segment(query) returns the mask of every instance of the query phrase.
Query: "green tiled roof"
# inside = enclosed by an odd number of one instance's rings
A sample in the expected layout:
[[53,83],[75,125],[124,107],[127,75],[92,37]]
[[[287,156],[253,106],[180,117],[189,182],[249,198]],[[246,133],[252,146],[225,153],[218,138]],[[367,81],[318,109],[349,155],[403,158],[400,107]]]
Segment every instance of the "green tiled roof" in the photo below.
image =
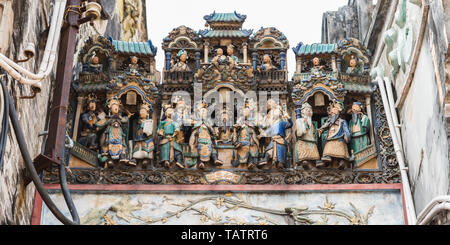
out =
[[227,37],[232,38],[249,37],[252,33],[252,31],[250,30],[206,30],[198,32],[204,37],[209,38],[222,38]]
[[337,48],[337,44],[317,44],[319,43],[308,45],[303,45],[303,43],[300,43],[300,44],[292,50],[299,56],[315,55],[320,54],[328,54],[335,53]]
[[115,40],[112,40],[112,43],[116,52],[120,53],[137,55],[140,56],[152,56],[156,55],[156,48],[152,45],[151,41],[145,42],[127,42]]
[[217,13],[215,12],[210,15],[205,16],[204,19],[208,22],[244,22],[246,18],[246,15],[242,15],[238,14],[236,11],[233,13]]

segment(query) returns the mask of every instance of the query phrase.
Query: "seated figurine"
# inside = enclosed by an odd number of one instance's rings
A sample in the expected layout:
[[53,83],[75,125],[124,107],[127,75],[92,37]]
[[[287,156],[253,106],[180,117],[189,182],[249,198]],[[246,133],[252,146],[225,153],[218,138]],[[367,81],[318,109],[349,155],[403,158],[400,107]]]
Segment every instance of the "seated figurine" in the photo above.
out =
[[99,57],[95,55],[91,58],[91,60],[88,64],[83,67],[83,71],[86,72],[91,73],[95,73],[97,74],[103,71],[103,65],[101,64],[99,64]]
[[131,57],[131,62],[128,67],[129,67],[129,74],[132,75],[139,75],[139,66],[138,62],[139,60],[136,56],[132,56],[134,57]]
[[312,76],[319,77],[323,76],[324,69],[325,67],[320,65],[320,59],[317,57],[316,56],[313,60],[313,65],[314,65],[310,72]]
[[276,70],[276,68],[277,67],[273,66],[272,61],[270,56],[266,54],[267,55],[264,55],[263,59],[263,63],[258,69],[258,71],[269,71]]
[[361,73],[361,72],[358,66],[357,65],[357,61],[353,56],[352,58],[349,62],[349,66],[346,71],[347,74],[352,74],[356,75]]
[[172,72],[182,72],[191,71],[191,70],[187,64],[186,62],[188,59],[188,54],[185,50],[181,50],[177,55],[177,56],[179,60],[175,65],[174,64],[170,70]]

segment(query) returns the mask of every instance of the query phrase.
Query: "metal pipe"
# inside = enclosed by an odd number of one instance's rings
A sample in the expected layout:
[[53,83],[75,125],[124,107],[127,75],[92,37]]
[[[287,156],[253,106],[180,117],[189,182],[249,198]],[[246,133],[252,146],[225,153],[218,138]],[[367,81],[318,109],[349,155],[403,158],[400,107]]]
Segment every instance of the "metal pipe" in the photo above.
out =
[[380,90],[385,110],[386,115],[392,138],[394,144],[394,148],[397,158],[399,164],[404,194],[406,210],[407,215],[408,223],[412,224],[416,224],[416,216],[412,194],[409,182],[409,178],[405,164],[403,153],[400,147],[398,138],[397,137],[395,129],[395,126],[393,122],[392,115],[388,98],[387,98],[385,86],[384,82],[382,78],[378,77],[377,80]]
[[442,211],[445,210],[449,210],[450,212],[450,196],[440,196],[433,199],[420,214],[417,219],[416,225],[424,225],[428,224],[431,219],[436,215]]
[[396,126],[399,125],[398,116],[395,106],[395,101],[392,88],[392,84],[389,78],[385,77],[384,80],[386,86],[387,94],[389,102],[390,108],[392,115],[393,120],[395,127],[395,131],[397,135],[397,137],[399,141],[400,148],[403,149],[403,144],[399,127]]

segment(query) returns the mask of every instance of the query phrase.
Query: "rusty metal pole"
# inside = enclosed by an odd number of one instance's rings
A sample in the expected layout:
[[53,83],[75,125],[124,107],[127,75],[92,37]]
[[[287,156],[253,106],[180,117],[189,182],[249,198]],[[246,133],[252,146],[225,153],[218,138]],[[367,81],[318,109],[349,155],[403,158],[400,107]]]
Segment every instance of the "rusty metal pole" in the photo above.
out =
[[62,160],[65,148],[66,122],[69,99],[70,88],[72,77],[74,56],[76,47],[77,37],[79,29],[79,22],[81,15],[80,8],[79,8],[81,0],[68,0],[65,15],[65,17],[59,49],[58,62],[56,77],[56,85],[54,89],[52,104],[50,111],[49,133],[45,149],[45,156],[58,163],[62,163]]

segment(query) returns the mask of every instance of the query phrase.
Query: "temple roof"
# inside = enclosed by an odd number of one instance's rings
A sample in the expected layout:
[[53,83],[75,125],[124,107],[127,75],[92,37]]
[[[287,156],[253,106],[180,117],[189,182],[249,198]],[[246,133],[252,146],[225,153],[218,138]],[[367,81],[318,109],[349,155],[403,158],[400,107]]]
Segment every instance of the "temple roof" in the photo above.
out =
[[109,39],[112,43],[115,50],[115,52],[123,54],[128,54],[140,56],[155,56],[157,52],[157,48],[153,46],[152,42],[150,40],[147,42],[128,42]]
[[254,32],[251,30],[202,30],[198,33],[202,36],[206,38],[223,38],[227,37],[230,38],[235,38],[248,37]]
[[293,48],[294,53],[298,56],[304,56],[322,54],[329,54],[336,53],[338,46],[337,44],[323,44],[315,43],[317,44],[304,45],[303,43],[299,43],[297,47]]
[[211,22],[239,22],[241,23],[245,21],[247,17],[246,15],[242,15],[237,13],[236,11],[233,13],[216,13],[214,10],[214,13],[205,16],[204,18],[208,23]]

